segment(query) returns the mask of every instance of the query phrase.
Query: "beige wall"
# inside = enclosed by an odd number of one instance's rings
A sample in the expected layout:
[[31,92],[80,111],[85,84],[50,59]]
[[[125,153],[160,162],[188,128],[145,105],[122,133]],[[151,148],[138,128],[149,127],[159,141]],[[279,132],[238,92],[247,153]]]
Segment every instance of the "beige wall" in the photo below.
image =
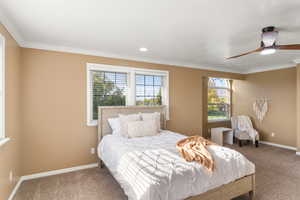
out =
[[[233,81],[233,115],[242,114],[246,114],[251,116],[262,137],[262,140],[284,145],[296,147],[296,81],[297,83],[296,67],[293,68],[257,73],[247,75],[245,81]],[[258,98],[261,98],[266,97],[271,100],[269,103],[269,110],[265,118],[261,124],[256,119],[252,107],[253,102]],[[271,137],[271,132],[275,132],[275,137]]]
[[297,103],[296,101],[297,107],[297,122],[296,120],[297,128],[296,126],[297,130],[297,151],[300,152],[300,64],[298,64],[296,68],[297,84]]
[[[2,25],[0,23],[0,32],[5,38],[6,46],[5,50],[6,56],[5,55],[6,79],[5,95],[6,101],[6,136],[12,139],[7,143],[0,147],[0,199],[3,200],[7,199],[18,179],[20,175],[20,159],[19,155],[20,145],[20,99],[20,92],[19,88],[20,84],[20,49],[15,41]],[[13,182],[9,182],[9,174],[11,170],[14,174],[14,178]]]
[[228,73],[216,72],[171,66],[99,57],[23,48],[22,53],[22,129],[24,137],[22,139],[23,146],[22,153],[22,174],[28,174],[92,163],[96,161],[96,156],[90,156],[90,148],[96,146],[96,127],[88,127],[86,124],[86,63],[98,63],[166,70],[170,70],[170,109],[171,119],[168,123],[169,129],[189,135],[194,134],[202,134],[202,76],[219,76],[233,78],[242,78],[242,75]]

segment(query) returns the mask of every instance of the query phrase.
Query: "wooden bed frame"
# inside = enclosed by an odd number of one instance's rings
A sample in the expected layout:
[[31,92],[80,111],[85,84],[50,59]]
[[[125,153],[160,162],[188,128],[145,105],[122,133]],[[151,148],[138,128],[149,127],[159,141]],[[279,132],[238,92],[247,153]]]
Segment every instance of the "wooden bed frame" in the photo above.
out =
[[[98,144],[104,136],[113,133],[108,123],[108,118],[118,117],[118,114],[125,114],[146,113],[157,112],[161,113],[161,127],[166,130],[166,110],[165,106],[113,106],[115,107],[110,106],[100,107],[98,109]],[[251,174],[253,175],[246,176],[233,182],[226,184],[214,189],[208,191],[199,195],[188,198],[185,200],[229,200],[244,194],[248,193],[251,200],[255,199],[254,198],[255,192],[255,174]],[[99,164],[101,168],[104,166],[99,154]]]

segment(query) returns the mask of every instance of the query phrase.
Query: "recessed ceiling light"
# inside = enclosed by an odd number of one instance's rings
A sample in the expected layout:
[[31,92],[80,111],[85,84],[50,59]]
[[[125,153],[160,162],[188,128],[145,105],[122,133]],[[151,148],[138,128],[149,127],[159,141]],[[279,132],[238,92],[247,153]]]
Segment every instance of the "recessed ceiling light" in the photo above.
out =
[[148,51],[148,49],[144,47],[140,47],[142,48],[138,49],[142,52],[144,52]]

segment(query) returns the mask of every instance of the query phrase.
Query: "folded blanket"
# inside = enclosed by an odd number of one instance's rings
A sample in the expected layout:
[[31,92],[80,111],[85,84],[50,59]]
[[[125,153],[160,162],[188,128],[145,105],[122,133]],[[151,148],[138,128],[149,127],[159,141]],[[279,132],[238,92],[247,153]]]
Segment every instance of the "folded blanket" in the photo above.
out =
[[193,136],[186,138],[179,141],[176,145],[182,157],[188,162],[196,161],[197,162],[205,167],[210,171],[214,171],[214,161],[211,155],[206,148],[206,146],[214,144],[208,140],[204,139],[203,137],[197,136]]

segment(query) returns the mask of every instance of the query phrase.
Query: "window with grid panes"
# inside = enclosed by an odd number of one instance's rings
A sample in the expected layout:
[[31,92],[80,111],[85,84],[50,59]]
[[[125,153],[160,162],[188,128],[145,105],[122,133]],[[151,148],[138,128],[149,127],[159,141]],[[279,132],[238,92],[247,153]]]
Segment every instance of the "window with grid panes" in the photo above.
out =
[[169,120],[169,83],[168,85],[169,75],[168,71],[144,69],[140,68],[125,67],[100,64],[87,63],[87,125],[92,126],[97,125],[98,113],[98,106],[125,106],[143,105],[147,106],[166,105],[166,119]]
[[231,93],[230,80],[221,78],[209,78],[208,83],[208,121],[220,121],[229,120],[231,116]]
[[136,105],[162,105],[162,98],[163,76],[149,75],[136,74],[136,82],[135,80],[136,86]]
[[127,81],[127,74],[125,73],[112,72],[98,71],[92,71],[92,85],[93,93],[92,91],[93,97],[93,118],[95,121],[98,117],[98,106],[119,106],[126,105],[126,101]]

